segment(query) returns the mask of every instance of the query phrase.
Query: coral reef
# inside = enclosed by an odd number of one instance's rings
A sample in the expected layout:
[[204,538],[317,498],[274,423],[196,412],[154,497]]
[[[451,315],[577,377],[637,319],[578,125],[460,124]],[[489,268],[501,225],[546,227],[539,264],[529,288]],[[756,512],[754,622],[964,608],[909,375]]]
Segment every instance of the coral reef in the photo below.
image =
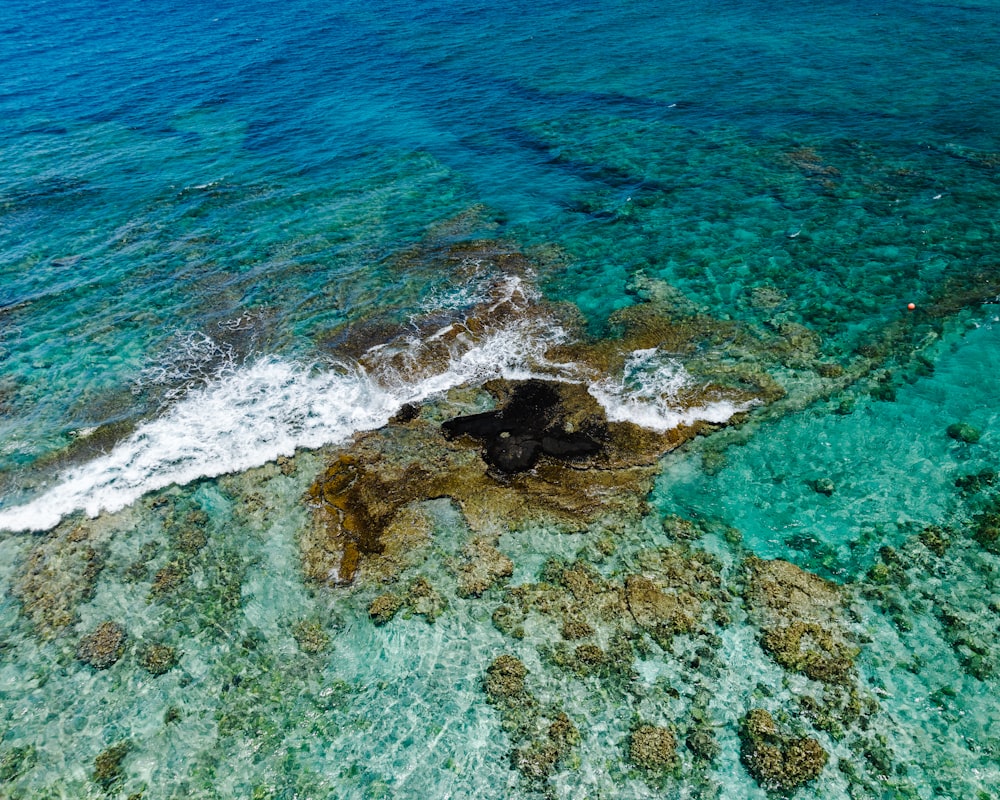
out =
[[132,748],[131,742],[125,740],[109,747],[100,753],[95,759],[92,780],[100,786],[108,793],[124,779],[123,761]]
[[981,431],[973,425],[962,422],[950,424],[946,430],[947,435],[954,440],[971,444],[978,442],[981,437]]
[[675,735],[671,729],[645,724],[639,726],[633,730],[630,736],[628,757],[631,763],[645,770],[656,772],[670,770],[677,766],[679,762],[676,749],[677,744]]
[[541,787],[562,766],[573,749],[579,745],[581,739],[579,731],[564,711],[557,707],[542,707],[526,687],[527,667],[513,655],[501,654],[487,668],[483,683],[483,687],[488,702],[500,711],[504,728],[510,735],[515,744],[510,754],[511,764],[533,786]]
[[152,675],[157,676],[164,674],[177,664],[178,658],[176,648],[161,644],[152,644],[144,648],[140,656],[140,665]]
[[432,623],[448,608],[448,602],[434,587],[426,577],[417,575],[408,582],[404,593],[387,592],[375,597],[368,606],[368,614],[373,623],[379,627],[391,621],[401,609],[405,609],[407,615],[423,616],[428,623]]
[[368,611],[369,616],[376,625],[385,625],[394,618],[396,614],[403,605],[403,599],[396,594],[392,593],[385,593],[378,596],[369,604]]
[[330,637],[323,628],[322,624],[316,620],[300,620],[293,625],[292,632],[300,650],[308,654],[317,654],[326,650],[330,644]]
[[127,634],[124,628],[114,621],[106,621],[89,634],[83,637],[79,643],[76,654],[78,659],[97,669],[106,669],[118,661],[124,653]]
[[502,654],[493,661],[486,671],[486,676],[484,680],[484,687],[488,700],[493,704],[499,706],[509,706],[518,704],[525,695],[525,678],[527,674],[527,669],[521,661],[511,654]]
[[843,621],[843,612],[840,591],[835,585],[782,560],[767,561],[751,556],[746,562],[748,585],[745,595],[751,614],[762,630],[761,646],[782,666],[822,682],[846,684],[852,680],[854,660],[860,650],[853,644]]
[[514,566],[512,561],[502,553],[487,538],[477,537],[467,544],[463,551],[464,560],[458,567],[458,594],[462,597],[479,597],[488,589],[512,575]]
[[741,722],[740,730],[741,748],[741,759],[749,772],[763,788],[773,791],[790,792],[815,779],[821,774],[829,757],[817,740],[807,737],[794,737],[781,732],[771,715],[765,710],[757,708],[748,712]]
[[93,524],[64,523],[43,538],[32,548],[15,584],[14,593],[21,600],[23,613],[31,619],[40,635],[47,638],[54,636],[76,620],[76,607],[91,596],[97,579],[104,565],[106,531]]

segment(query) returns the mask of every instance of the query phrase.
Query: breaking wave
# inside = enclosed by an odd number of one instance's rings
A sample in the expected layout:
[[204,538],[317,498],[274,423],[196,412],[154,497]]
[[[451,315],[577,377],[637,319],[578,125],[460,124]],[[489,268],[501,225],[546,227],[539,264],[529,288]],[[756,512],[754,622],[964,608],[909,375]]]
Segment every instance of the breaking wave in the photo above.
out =
[[494,378],[517,380],[537,377],[586,383],[613,421],[628,420],[659,432],[700,419],[720,423],[744,408],[725,401],[687,409],[679,396],[691,380],[678,362],[665,361],[652,350],[633,353],[620,380],[587,378],[588,371],[576,364],[551,362],[545,353],[568,338],[564,329],[543,315],[512,313],[531,301],[517,282],[509,282],[481,309],[486,316],[506,307],[499,323],[488,326],[479,318],[470,318],[372,347],[356,363],[307,365],[266,357],[220,373],[211,381],[188,392],[156,418],[143,424],[105,455],[66,471],[54,486],[29,503],[0,511],[0,528],[12,530],[49,530],[63,518],[79,510],[92,517],[124,508],[150,491],[259,466],[300,449],[342,443],[355,434],[381,427],[407,403],[418,403],[463,384],[479,384]]

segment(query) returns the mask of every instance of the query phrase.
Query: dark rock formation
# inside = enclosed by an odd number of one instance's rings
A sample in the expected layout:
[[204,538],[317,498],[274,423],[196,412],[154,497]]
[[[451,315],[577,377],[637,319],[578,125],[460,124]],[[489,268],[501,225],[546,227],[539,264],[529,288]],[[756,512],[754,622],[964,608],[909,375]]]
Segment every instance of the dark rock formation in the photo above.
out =
[[575,431],[567,429],[564,421],[560,395],[552,384],[538,380],[530,380],[516,386],[508,403],[500,410],[453,418],[442,423],[442,430],[448,440],[466,435],[485,443],[484,458],[492,466],[506,473],[522,472],[532,468],[542,454],[561,460],[571,460],[598,454],[602,448],[600,441],[601,431]]

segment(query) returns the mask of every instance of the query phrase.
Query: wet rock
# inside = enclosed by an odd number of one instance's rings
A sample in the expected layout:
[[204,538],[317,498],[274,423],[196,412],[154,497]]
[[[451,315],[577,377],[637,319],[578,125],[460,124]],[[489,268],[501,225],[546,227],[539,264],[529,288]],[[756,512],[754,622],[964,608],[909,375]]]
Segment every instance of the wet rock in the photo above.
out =
[[391,422],[398,424],[405,424],[414,420],[420,415],[420,406],[412,403],[405,403],[391,419]]
[[384,625],[392,620],[403,604],[403,599],[396,594],[392,593],[385,593],[375,598],[368,607],[368,612],[369,616],[376,625]]
[[528,673],[527,669],[521,661],[511,654],[502,654],[495,659],[487,670],[484,685],[485,692],[490,702],[496,705],[504,705],[509,704],[525,694],[525,678]]
[[494,547],[488,539],[476,538],[463,549],[465,560],[458,568],[458,594],[462,597],[479,597],[490,588],[513,574],[514,565],[510,559]]
[[140,665],[152,675],[157,676],[164,674],[177,664],[178,658],[176,648],[160,644],[151,644],[144,649],[140,657]]
[[740,728],[741,750],[741,759],[748,771],[761,786],[770,791],[790,792],[817,778],[822,772],[828,760],[828,755],[816,739],[805,737],[796,737],[782,734],[770,713],[762,709],[753,709],[742,719]]
[[811,481],[811,486],[816,493],[822,494],[831,497],[835,490],[835,484],[830,478],[822,477]]
[[110,791],[124,779],[123,762],[131,749],[131,743],[127,741],[122,741],[101,752],[95,759],[92,780],[106,791]]
[[981,437],[981,431],[977,428],[967,423],[955,423],[948,426],[946,431],[948,436],[954,440],[966,443],[977,443]]
[[570,431],[565,423],[560,392],[551,384],[537,379],[515,385],[508,403],[497,411],[453,418],[441,424],[443,433],[449,440],[464,435],[479,440],[485,445],[484,458],[492,466],[505,473],[523,472],[532,468],[542,454],[558,459],[571,460],[597,454],[602,449],[598,437],[603,436],[603,430],[595,428],[590,431]]
[[650,725],[642,725],[632,731],[629,741],[629,759],[631,763],[645,770],[653,772],[660,772],[673,769],[678,763],[676,748],[676,738],[673,732],[666,728]]
[[124,628],[116,622],[108,621],[98,626],[94,631],[82,638],[77,649],[77,658],[97,669],[105,669],[117,662],[124,653],[127,634]]
[[782,560],[765,561],[752,556],[746,562],[748,584],[745,596],[751,611],[752,619],[762,628],[762,647],[784,668],[802,673],[813,679],[833,683],[846,683],[852,679],[854,660],[860,650],[853,644],[843,622],[840,592],[837,586]]

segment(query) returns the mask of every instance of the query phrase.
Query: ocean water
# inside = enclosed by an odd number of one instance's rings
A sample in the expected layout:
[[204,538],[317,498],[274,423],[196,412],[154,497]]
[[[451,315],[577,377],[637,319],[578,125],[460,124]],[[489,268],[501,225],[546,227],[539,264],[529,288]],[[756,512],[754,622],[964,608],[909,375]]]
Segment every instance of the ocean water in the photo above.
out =
[[[818,8],[771,2],[424,4],[265,2],[195,5],[2,0],[0,33],[0,797],[244,798],[499,797],[764,798],[776,788],[754,772],[744,719],[763,707],[786,737],[813,738],[828,756],[820,774],[787,790],[802,798],[985,798],[1000,795],[999,522],[1000,281],[997,210],[1000,193],[1000,15],[996,1],[834,3]],[[602,469],[553,483],[544,460],[526,484],[493,475],[486,494],[458,485],[407,495],[404,553],[317,580],[308,546],[322,522],[311,487],[350,457],[400,481],[407,462],[466,467],[433,433],[444,418],[496,406],[486,387],[532,378],[585,387],[609,421],[663,437],[661,450],[612,486]],[[847,679],[819,680],[764,647],[775,624],[754,588],[753,558],[787,561],[835,586],[840,605],[821,621],[856,647]],[[640,573],[707,608],[698,624],[667,637],[642,625],[635,601],[625,629],[598,609]],[[526,667],[524,717],[489,692],[488,669],[504,653]],[[98,668],[81,657],[81,641],[109,620],[127,634],[116,660]],[[671,730],[677,753],[652,767],[633,751],[642,724]],[[482,592],[468,592],[462,568],[500,552],[512,565]],[[376,626],[369,605],[387,590],[408,598],[391,622]],[[592,573],[586,597],[559,570],[575,563]],[[577,734],[543,734],[564,713]],[[559,613],[592,631],[571,636]],[[571,493],[600,498],[598,514]],[[419,405],[415,427],[398,421]]]

